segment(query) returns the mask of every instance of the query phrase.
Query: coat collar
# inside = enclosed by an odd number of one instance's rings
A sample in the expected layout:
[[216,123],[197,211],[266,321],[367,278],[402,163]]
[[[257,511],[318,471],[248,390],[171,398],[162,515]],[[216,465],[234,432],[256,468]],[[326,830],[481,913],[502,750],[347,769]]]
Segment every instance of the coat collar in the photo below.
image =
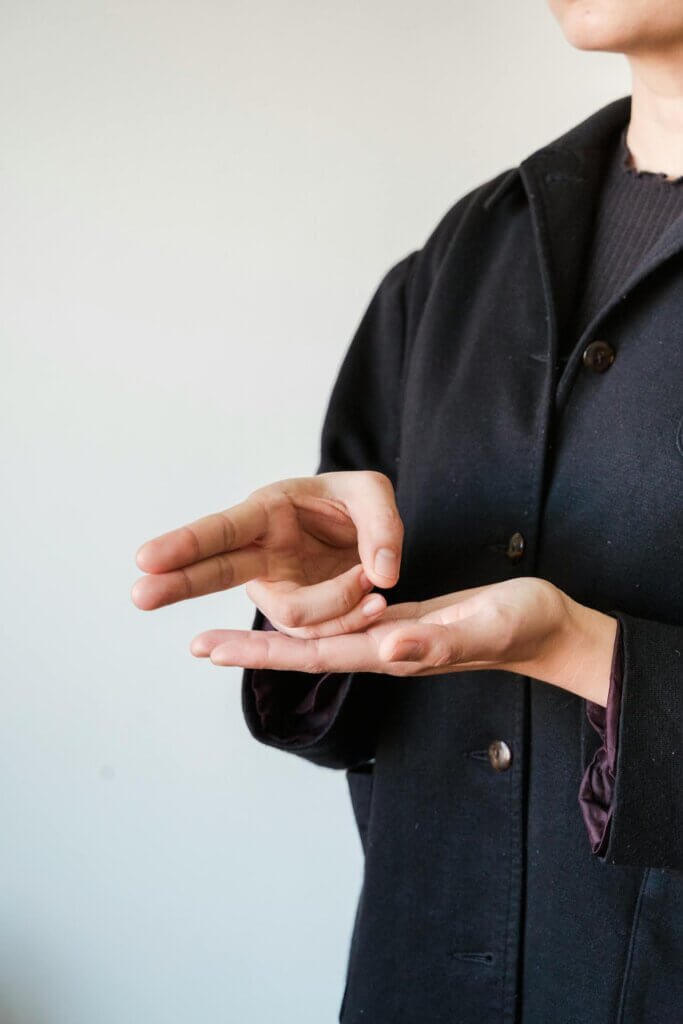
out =
[[609,103],[555,139],[531,153],[517,166],[510,169],[483,203],[486,210],[494,205],[516,184],[522,184],[525,170],[546,169],[546,174],[554,164],[557,173],[576,175],[597,160],[601,166],[600,154],[606,155],[615,138],[630,121],[631,96],[627,95]]
[[[594,221],[604,168],[619,135],[630,119],[631,95],[613,101],[546,145],[535,151],[507,173],[482,205],[491,211],[515,185],[521,185],[529,205],[532,219],[535,245],[538,251],[550,331],[550,354],[554,362],[564,342],[577,337],[574,319],[578,304],[576,299],[594,231]],[[683,251],[683,214],[668,226],[617,294],[612,297],[583,329],[581,339],[593,332],[601,320],[644,278],[665,261]]]

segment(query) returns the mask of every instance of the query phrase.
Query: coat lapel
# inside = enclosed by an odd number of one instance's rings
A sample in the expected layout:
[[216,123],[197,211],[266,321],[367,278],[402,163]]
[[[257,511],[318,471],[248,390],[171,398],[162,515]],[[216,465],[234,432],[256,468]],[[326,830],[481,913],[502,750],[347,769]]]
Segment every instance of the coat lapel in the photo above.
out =
[[[532,153],[506,175],[486,202],[487,208],[498,202],[516,183],[524,189],[530,209],[548,316],[548,356],[557,375],[556,401],[558,409],[562,406],[583,347],[605,316],[643,280],[664,262],[683,251],[683,215],[677,218],[664,232],[619,292],[600,309],[579,336],[575,336],[575,316],[585,263],[588,256],[603,173],[618,135],[630,120],[631,100],[630,94],[611,102],[556,139]],[[560,377],[559,352],[570,347],[572,337],[576,342]]]
[[609,104],[556,140],[538,150],[522,161],[519,170],[533,217],[535,238],[545,276],[546,299],[551,329],[551,359],[558,370],[560,349],[566,350],[574,334],[575,313],[585,262],[588,256],[603,173],[617,135],[628,122],[630,114],[630,96]]

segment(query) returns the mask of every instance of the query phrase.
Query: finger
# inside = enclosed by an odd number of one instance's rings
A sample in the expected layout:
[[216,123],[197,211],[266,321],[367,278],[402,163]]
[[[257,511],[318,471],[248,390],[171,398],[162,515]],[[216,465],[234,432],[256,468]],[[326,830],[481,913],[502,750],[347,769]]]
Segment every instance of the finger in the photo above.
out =
[[455,605],[430,613],[428,623],[423,617],[419,622],[397,627],[380,642],[380,658],[388,663],[401,662],[414,662],[423,667],[444,668],[449,665],[456,669],[494,667],[499,663],[501,643],[492,618],[479,614],[461,615],[459,606]]
[[360,563],[332,579],[306,586],[302,586],[292,581],[270,583],[253,578],[247,585],[247,594],[277,628],[292,635],[310,637],[352,632],[367,627],[368,620],[381,614],[386,607],[386,600],[381,594],[368,594],[373,587]]
[[245,668],[270,669],[304,672],[319,675],[327,672],[382,671],[376,642],[368,632],[324,638],[304,639],[290,637],[277,631],[251,631],[229,630],[224,632],[220,642],[211,648],[210,657],[212,663],[219,666],[239,666]]
[[[397,620],[415,618],[415,613],[420,607],[420,601],[386,606],[383,613],[376,619],[371,617],[371,624],[366,626],[372,634],[373,642],[377,645],[382,638],[392,632],[396,627]],[[215,629],[205,631],[195,636],[191,642],[190,647],[191,653],[199,657],[207,657],[219,643],[230,641],[234,634],[235,630]],[[303,639],[313,639],[313,637],[302,636]],[[270,622],[274,625],[272,619],[268,616]],[[289,631],[285,635],[290,636]]]
[[367,596],[348,614],[307,627],[296,635],[307,637],[324,637],[361,632],[368,628],[369,623],[375,622],[381,618],[387,607],[387,602],[383,595],[372,593]]
[[328,474],[339,479],[330,481],[331,490],[344,500],[357,531],[359,555],[366,573],[374,585],[385,588],[393,586],[398,581],[404,534],[404,527],[397,507],[393,485],[388,477],[381,473],[372,471],[360,471],[351,473]]
[[138,550],[135,562],[141,570],[150,573],[163,573],[182,568],[201,561],[215,555],[245,547],[253,542],[267,530],[268,515],[265,503],[254,497],[249,497],[245,501],[222,511],[199,518],[185,525],[145,542]]
[[257,547],[248,547],[243,550],[217,555],[181,569],[159,574],[149,574],[138,579],[132,588],[131,597],[136,606],[143,610],[151,610],[187,599],[236,587],[265,572],[267,559],[265,552]]
[[189,646],[190,652],[196,657],[208,657],[213,649],[221,643],[230,640],[233,631],[224,629],[205,630],[193,638]]

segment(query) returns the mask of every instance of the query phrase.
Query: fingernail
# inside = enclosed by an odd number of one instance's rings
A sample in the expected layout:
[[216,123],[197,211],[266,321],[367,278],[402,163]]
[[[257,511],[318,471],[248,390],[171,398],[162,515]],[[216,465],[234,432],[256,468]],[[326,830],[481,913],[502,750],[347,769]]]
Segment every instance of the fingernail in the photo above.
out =
[[393,578],[396,574],[398,560],[394,551],[386,548],[380,548],[376,553],[374,563],[375,572],[382,576],[389,578]]
[[369,616],[373,615],[384,609],[385,601],[378,595],[373,595],[361,606],[363,614]]
[[389,660],[394,661],[419,661],[423,655],[423,644],[417,641],[407,640],[398,643],[394,649]]

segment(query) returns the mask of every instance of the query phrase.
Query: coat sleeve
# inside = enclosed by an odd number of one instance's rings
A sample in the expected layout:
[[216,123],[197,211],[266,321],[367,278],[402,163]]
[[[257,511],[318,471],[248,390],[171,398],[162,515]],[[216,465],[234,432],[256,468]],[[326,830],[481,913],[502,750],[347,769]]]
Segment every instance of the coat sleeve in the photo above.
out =
[[683,872],[683,642],[683,625],[644,619],[619,610],[611,610],[620,623],[623,662],[614,789],[611,804],[611,820],[604,858],[608,863],[642,866]]
[[[315,473],[349,470],[377,470],[396,482],[403,374],[411,280],[418,251],[414,251],[390,268],[377,287],[346,352],[331,393],[322,427],[319,463]],[[376,728],[381,711],[384,677],[375,674],[341,673],[315,677],[299,672],[245,669],[242,678],[242,708],[248,729],[257,740],[269,746],[288,751],[324,767],[347,769],[373,759]],[[258,629],[267,626],[263,614],[257,609],[251,628]]]
[[[310,676],[303,673],[279,672],[255,669],[251,671],[251,683],[254,699],[254,706],[259,718],[259,733],[276,741],[281,741],[289,748],[318,737],[330,723],[337,711],[343,698],[346,674],[329,672],[318,676]],[[268,631],[277,629],[258,609],[251,628]]]

